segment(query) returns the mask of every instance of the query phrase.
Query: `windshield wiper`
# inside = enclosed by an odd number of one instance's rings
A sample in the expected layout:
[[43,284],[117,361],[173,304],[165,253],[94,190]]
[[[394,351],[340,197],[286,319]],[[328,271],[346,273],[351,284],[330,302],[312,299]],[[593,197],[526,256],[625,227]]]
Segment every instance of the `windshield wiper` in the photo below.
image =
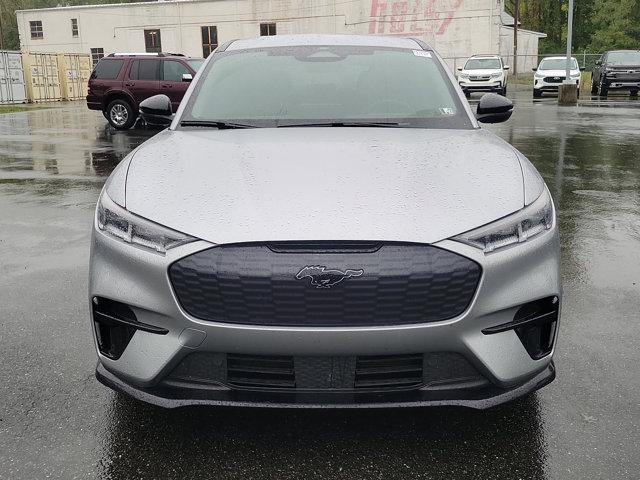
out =
[[185,120],[180,122],[180,126],[191,127],[218,128],[216,129],[235,129],[254,128],[258,127],[254,125],[238,123],[222,121],[211,121],[189,120]]
[[388,128],[400,127],[403,125],[409,125],[406,123],[402,124],[398,122],[362,122],[350,121],[346,122],[342,121],[338,121],[334,122],[303,123],[280,124],[276,126],[279,128],[298,127],[390,127]]

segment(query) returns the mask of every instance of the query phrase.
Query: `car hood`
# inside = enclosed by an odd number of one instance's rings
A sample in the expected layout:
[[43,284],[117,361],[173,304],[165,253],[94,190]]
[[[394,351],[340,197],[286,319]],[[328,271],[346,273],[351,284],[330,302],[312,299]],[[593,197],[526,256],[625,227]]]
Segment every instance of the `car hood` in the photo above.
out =
[[131,160],[126,179],[125,207],[133,213],[182,232],[215,243],[275,240],[337,240],[360,239],[432,243],[483,225],[520,209],[524,206],[523,171],[515,149],[487,131],[384,128],[331,128],[327,127],[229,130],[182,130],[162,132],[138,149]]

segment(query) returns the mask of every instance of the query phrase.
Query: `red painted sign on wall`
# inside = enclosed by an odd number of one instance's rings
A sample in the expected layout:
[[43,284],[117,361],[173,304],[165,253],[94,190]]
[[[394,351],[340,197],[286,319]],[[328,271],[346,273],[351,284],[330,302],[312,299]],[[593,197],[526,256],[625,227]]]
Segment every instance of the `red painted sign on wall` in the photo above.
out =
[[369,27],[369,34],[389,34],[421,36],[426,35],[443,35],[451,23],[455,13],[461,6],[463,0],[372,0]]

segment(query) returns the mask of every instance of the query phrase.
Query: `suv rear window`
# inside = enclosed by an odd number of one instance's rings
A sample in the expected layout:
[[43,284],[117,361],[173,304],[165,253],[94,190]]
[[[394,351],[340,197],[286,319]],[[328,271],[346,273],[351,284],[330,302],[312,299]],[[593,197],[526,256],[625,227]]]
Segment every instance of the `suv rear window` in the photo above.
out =
[[103,80],[113,80],[117,78],[124,63],[124,60],[120,59],[102,59],[96,66],[93,72],[91,77],[94,79]]

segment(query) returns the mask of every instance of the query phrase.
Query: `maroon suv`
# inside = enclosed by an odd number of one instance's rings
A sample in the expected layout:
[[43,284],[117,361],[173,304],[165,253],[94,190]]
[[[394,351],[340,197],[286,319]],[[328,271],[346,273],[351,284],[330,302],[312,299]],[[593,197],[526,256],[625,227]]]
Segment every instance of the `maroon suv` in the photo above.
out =
[[182,55],[158,53],[160,54],[111,54],[101,59],[92,72],[88,84],[87,104],[89,109],[100,110],[115,129],[128,129],[134,124],[138,115],[138,106],[141,101],[159,93],[166,94],[172,102],[173,112],[177,109],[189,85],[190,80],[205,60],[200,58],[189,58]]

